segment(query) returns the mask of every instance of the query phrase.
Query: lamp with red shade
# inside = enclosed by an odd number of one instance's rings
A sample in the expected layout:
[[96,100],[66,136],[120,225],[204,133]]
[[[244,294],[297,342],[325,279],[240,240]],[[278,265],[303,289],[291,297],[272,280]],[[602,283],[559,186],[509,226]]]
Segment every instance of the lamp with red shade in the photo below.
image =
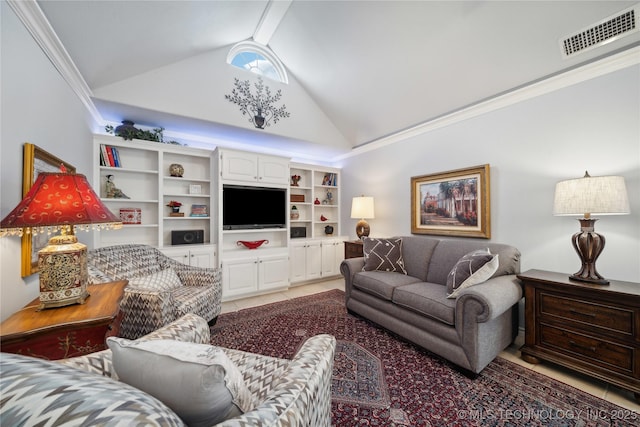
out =
[[61,165],[61,172],[51,173],[41,172],[25,197],[0,223],[0,237],[25,234],[61,233],[50,238],[47,246],[38,252],[38,258],[40,293],[40,305],[39,309],[64,306],[76,303],[82,304],[89,295],[87,291],[88,274],[87,265],[87,247],[78,241],[74,231],[96,229],[116,229],[122,227],[122,221],[105,207],[84,176],[80,174],[67,173],[65,168]]

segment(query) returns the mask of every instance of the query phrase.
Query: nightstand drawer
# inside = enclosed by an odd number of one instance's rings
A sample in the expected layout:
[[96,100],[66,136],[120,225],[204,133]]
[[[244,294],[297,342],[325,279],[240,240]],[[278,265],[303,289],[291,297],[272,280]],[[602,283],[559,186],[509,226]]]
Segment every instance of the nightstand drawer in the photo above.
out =
[[547,348],[552,348],[557,351],[561,351],[573,357],[577,356],[581,359],[585,357],[590,359],[590,363],[628,374],[633,374],[634,348],[602,340],[589,336],[543,324],[540,327],[540,344]]
[[613,307],[599,303],[570,298],[566,298],[558,295],[540,292],[540,312],[541,320],[546,318],[546,316],[553,316],[562,319],[582,323],[590,329],[596,327],[610,330],[627,335],[633,335],[634,329],[634,311],[630,309],[625,309],[619,306]]

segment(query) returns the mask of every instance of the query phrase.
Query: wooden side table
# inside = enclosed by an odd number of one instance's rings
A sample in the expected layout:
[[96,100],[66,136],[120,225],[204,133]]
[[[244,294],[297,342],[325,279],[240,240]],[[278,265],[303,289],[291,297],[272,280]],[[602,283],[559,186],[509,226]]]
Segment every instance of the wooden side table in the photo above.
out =
[[357,240],[355,241],[345,241],[344,244],[345,255],[345,259],[360,257],[363,257],[363,244],[361,240]]
[[525,343],[521,350],[521,358],[530,363],[538,363],[543,360],[558,364],[634,392],[636,400],[640,403],[640,283],[627,282],[611,280],[609,285],[600,285],[569,280],[570,275],[538,270],[530,270],[517,276],[524,283],[525,297]]
[[114,282],[88,286],[89,297],[84,304],[78,304],[36,311],[40,303],[39,298],[33,301],[0,324],[0,341],[1,351],[31,356],[49,360],[53,360],[84,355],[105,349],[106,336],[114,336],[118,333],[120,321],[119,312],[119,303],[128,280]]

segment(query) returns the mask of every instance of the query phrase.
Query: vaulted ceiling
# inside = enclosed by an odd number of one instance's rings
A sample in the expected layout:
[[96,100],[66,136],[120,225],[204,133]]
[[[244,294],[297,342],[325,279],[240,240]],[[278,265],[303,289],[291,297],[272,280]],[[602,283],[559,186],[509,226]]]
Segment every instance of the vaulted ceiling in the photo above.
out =
[[[640,31],[566,58],[561,51],[561,40],[639,3],[624,1],[300,1],[270,2],[266,0],[250,1],[69,1],[57,0],[36,2],[89,88],[96,108],[106,121],[130,119],[143,124],[214,138],[240,138],[248,144],[282,144],[280,150],[314,150],[335,155],[366,144],[603,57],[640,44]],[[293,82],[288,86],[266,82],[281,90],[291,116],[264,130],[255,130],[221,94],[230,92],[234,82],[227,71],[205,70],[202,75],[209,75],[218,89],[180,99],[190,81],[197,81],[193,64],[205,64],[227,70],[226,55],[232,44],[253,38],[257,32],[284,64]],[[131,81],[140,86],[160,75],[164,84],[158,91],[176,99],[175,108],[139,101],[154,89],[150,86],[131,96]],[[199,98],[215,98],[219,104],[208,104]],[[199,62],[194,58],[209,58]]]

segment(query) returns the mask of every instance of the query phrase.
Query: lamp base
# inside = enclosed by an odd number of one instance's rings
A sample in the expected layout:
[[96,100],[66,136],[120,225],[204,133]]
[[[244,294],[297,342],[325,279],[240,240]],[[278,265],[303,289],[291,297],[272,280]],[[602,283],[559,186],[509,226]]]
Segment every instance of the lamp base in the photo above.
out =
[[568,277],[572,280],[597,284],[602,285],[608,285],[609,281],[601,276],[596,269],[595,263],[602,251],[605,245],[605,237],[593,231],[596,219],[586,218],[579,219],[581,226],[581,231],[572,236],[572,243],[582,262],[581,270]]
[[[90,295],[86,289],[85,289],[82,295],[75,297],[61,300],[51,301],[42,301],[42,292],[41,295],[41,302],[36,311],[40,311],[45,309],[52,308],[62,307],[75,304],[85,304],[86,300]],[[45,296],[48,297],[48,294]]]
[[78,242],[76,236],[64,234],[50,238],[48,246],[38,252],[38,264],[40,272],[40,305],[38,310],[65,306],[77,303],[83,304],[89,295],[87,289],[88,280],[87,257],[87,246]]
[[365,237],[368,237],[370,233],[370,227],[368,223],[363,219],[361,219],[356,225],[356,233],[358,237],[358,239],[361,239]]

